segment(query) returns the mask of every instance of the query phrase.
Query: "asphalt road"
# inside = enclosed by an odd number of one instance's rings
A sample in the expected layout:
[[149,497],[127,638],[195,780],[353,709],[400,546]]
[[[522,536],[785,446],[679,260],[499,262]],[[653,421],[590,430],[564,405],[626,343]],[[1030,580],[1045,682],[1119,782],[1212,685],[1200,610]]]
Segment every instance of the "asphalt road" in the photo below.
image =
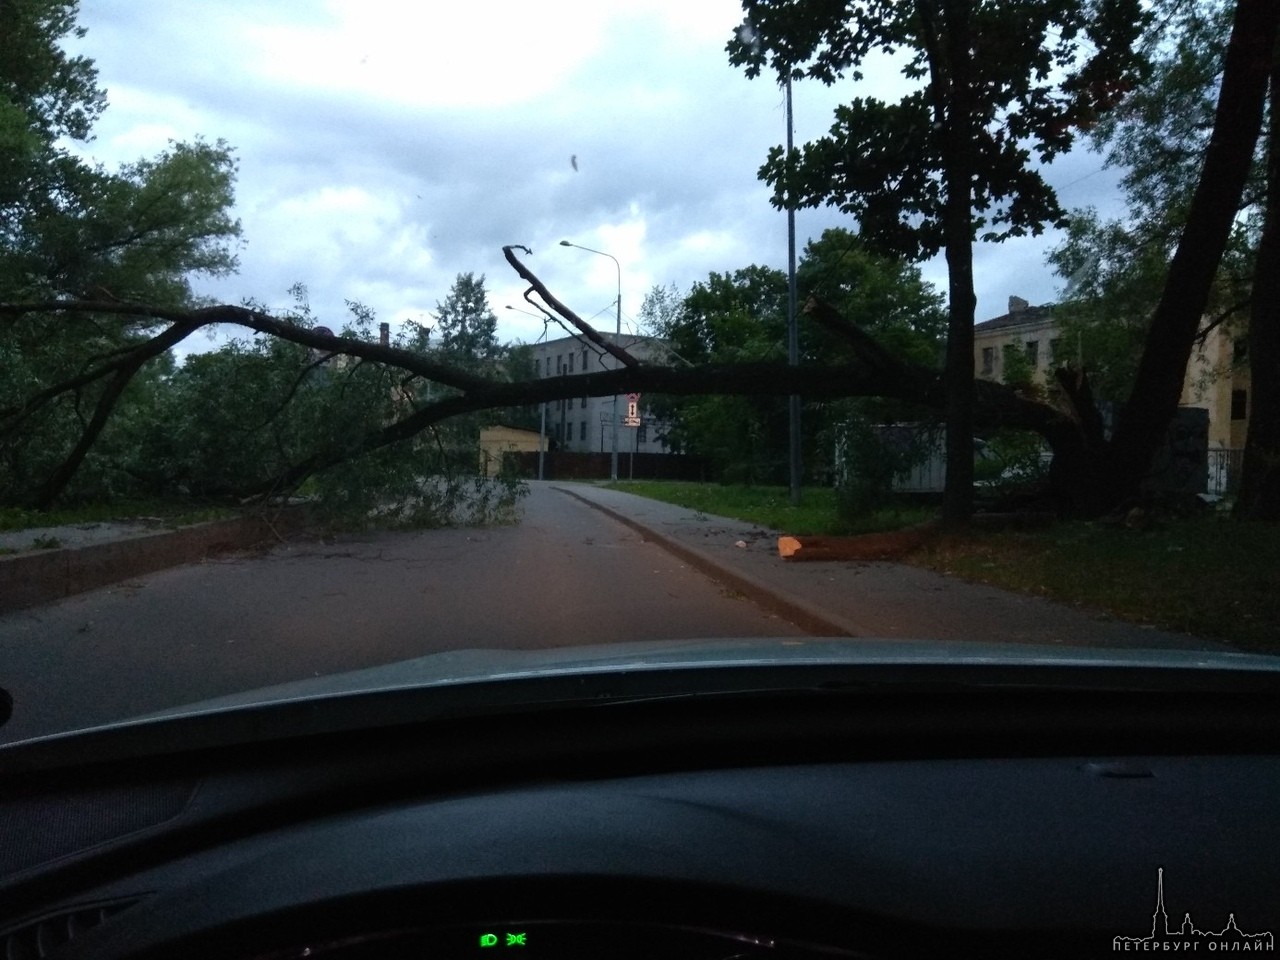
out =
[[412,658],[444,650],[478,648],[529,649],[640,640],[799,635],[798,629],[717,585],[629,529],[564,494],[535,483],[519,526],[368,535],[282,545],[264,556],[233,556],[164,571],[53,604],[0,616],[0,684],[14,696],[14,716],[0,731],[0,743],[87,726],[248,689]]

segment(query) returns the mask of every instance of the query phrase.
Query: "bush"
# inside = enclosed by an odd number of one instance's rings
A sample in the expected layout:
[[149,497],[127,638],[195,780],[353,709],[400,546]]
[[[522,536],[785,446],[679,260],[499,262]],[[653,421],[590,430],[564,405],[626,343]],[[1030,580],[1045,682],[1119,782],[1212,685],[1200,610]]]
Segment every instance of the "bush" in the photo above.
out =
[[836,492],[837,514],[841,521],[850,522],[894,505],[894,481],[906,474],[927,455],[934,433],[926,429],[918,429],[913,426],[896,429],[874,424],[863,418],[854,417],[847,420],[837,428],[836,447],[838,451],[836,475]]

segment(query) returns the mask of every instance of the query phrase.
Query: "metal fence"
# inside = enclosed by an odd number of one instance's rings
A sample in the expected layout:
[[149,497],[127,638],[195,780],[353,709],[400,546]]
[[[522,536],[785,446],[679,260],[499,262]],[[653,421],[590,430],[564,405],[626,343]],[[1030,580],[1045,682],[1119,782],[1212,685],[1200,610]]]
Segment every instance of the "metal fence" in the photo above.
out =
[[1233,449],[1220,448],[1207,450],[1208,466],[1207,492],[1212,494],[1227,495],[1235,493],[1239,485],[1243,461],[1243,449]]

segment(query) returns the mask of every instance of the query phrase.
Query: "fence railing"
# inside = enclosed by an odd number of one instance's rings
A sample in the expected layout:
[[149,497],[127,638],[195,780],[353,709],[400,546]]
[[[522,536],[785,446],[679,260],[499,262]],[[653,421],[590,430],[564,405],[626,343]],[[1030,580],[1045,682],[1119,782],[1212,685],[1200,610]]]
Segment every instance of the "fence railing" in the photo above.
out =
[[1208,461],[1207,492],[1212,494],[1223,495],[1233,494],[1238,488],[1243,464],[1243,449],[1232,449],[1219,448],[1207,450]]

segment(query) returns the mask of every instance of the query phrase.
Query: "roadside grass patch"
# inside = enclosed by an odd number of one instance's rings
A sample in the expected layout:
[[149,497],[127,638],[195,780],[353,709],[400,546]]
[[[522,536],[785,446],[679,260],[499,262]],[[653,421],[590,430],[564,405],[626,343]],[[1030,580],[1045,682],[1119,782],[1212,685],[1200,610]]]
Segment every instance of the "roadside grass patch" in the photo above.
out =
[[1219,516],[1165,522],[1144,531],[1100,522],[1062,522],[1046,529],[944,535],[904,558],[906,562],[977,581],[1104,611],[1121,619],[1231,642],[1246,649],[1268,652],[1280,651],[1280,538],[1274,525],[1235,521]]
[[21,530],[34,527],[49,527],[130,520],[139,518],[158,519],[166,526],[182,526],[211,520],[224,519],[238,515],[237,511],[229,507],[185,500],[130,499],[104,503],[95,503],[57,508],[47,512],[11,507],[0,506],[0,531]]
[[605,485],[610,488],[681,506],[707,514],[734,518],[795,535],[849,535],[899,529],[935,519],[936,510],[905,502],[849,520],[842,520],[838,514],[836,492],[829,488],[804,488],[799,507],[790,505],[788,488],[781,486],[746,486],[674,481],[618,481]]

